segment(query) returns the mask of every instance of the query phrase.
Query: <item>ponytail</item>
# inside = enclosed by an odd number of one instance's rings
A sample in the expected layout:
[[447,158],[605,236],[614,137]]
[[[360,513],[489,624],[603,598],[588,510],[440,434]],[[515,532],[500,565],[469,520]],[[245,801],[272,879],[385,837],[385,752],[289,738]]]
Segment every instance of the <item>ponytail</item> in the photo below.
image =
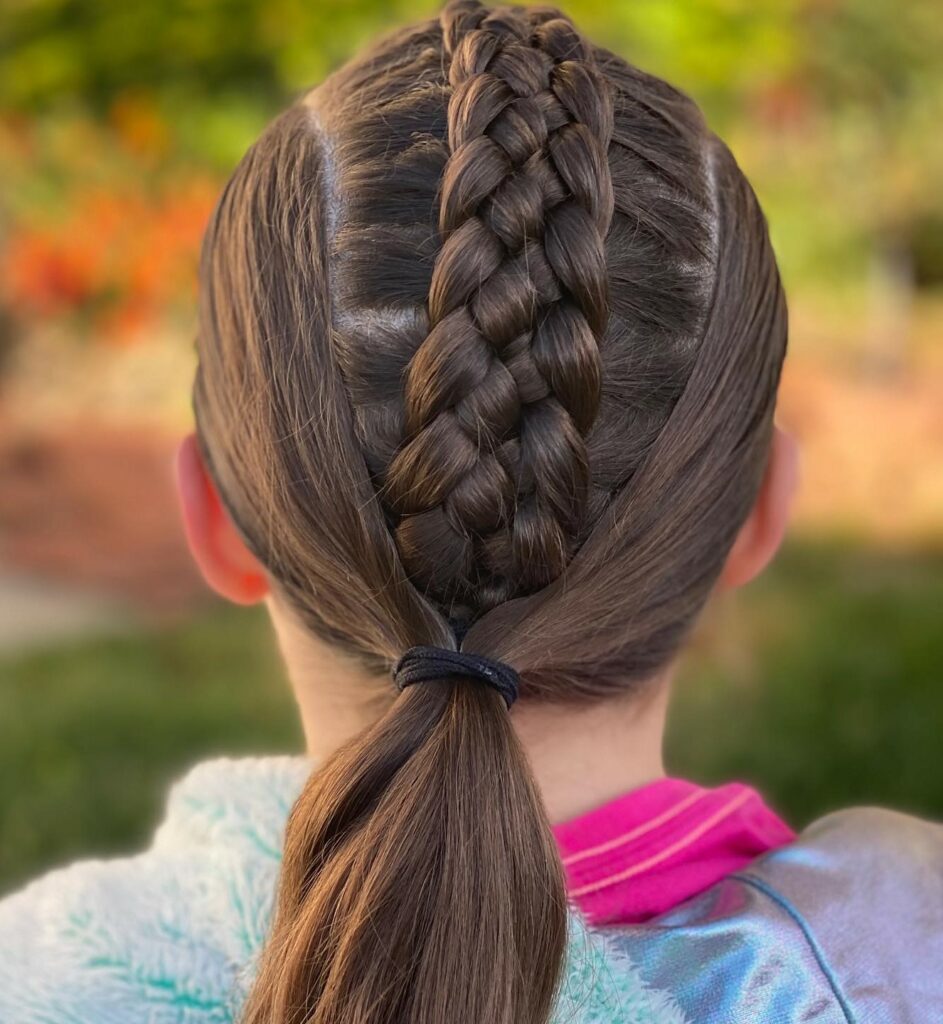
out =
[[247,1024],[446,1024],[546,1024],[565,950],[566,916],[562,870],[539,797],[501,695],[478,682],[452,679],[412,686],[402,692],[387,714],[315,773],[293,809],[288,826],[276,919],[244,1019]]

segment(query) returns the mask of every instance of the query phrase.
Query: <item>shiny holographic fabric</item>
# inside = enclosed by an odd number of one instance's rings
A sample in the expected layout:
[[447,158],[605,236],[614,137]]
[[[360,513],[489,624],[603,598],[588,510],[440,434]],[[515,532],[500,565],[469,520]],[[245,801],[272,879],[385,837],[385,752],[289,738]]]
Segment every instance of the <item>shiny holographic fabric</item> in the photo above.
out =
[[943,1024],[943,827],[885,810],[861,809],[832,814],[809,828],[792,844],[768,854],[679,907],[647,923],[609,931],[617,948],[636,965],[646,983],[671,994],[691,1024]]

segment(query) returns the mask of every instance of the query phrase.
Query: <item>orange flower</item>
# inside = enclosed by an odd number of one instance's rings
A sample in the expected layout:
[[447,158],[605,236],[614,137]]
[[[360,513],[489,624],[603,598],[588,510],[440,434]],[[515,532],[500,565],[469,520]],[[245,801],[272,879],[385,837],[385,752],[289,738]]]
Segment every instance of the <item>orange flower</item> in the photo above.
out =
[[24,317],[36,320],[90,314],[96,330],[112,341],[127,339],[166,314],[173,306],[193,302],[200,242],[216,194],[216,184],[202,177],[171,182],[155,195],[150,195],[134,184],[110,191],[99,189],[75,192],[71,211],[57,224],[40,228],[21,226],[12,232],[0,252],[0,265],[4,270],[8,303]]

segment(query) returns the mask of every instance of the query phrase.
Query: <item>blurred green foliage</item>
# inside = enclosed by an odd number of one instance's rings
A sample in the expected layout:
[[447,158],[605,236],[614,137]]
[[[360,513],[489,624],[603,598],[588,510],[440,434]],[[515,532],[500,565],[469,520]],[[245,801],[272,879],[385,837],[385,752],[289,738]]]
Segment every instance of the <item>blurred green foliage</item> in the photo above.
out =
[[[943,818],[943,794],[938,777],[939,736],[943,733],[943,708],[938,683],[943,641],[935,616],[943,603],[943,556],[879,553],[851,547],[795,542],[771,571],[718,613],[725,620],[695,645],[679,681],[668,745],[670,770],[710,783],[740,777],[755,783],[796,826],[839,806],[876,802]],[[277,662],[264,614],[211,606],[200,618],[163,630],[82,642],[0,663],[0,891],[50,866],[76,857],[130,849],[143,844],[159,815],[168,783],[195,761],[217,755],[302,749],[296,712]]]
[[[934,261],[929,271],[919,266],[913,277],[920,282],[943,280],[937,246],[916,238],[922,225],[943,222],[943,131],[943,20],[937,0],[638,0],[631,3],[571,0],[564,7],[592,38],[692,93],[734,149],[765,203],[787,278],[813,284],[858,280],[884,252]],[[318,80],[381,31],[409,20],[435,15],[437,5],[421,0],[150,0],[128,5],[107,0],[18,0],[0,18],[0,104],[8,114],[45,124],[29,156],[34,170],[44,162],[42,134],[56,135],[51,122],[86,117],[105,124],[127,109],[147,112],[161,127],[151,138],[154,174],[182,162],[227,171],[270,116],[291,97]],[[120,169],[121,155],[99,139],[108,167]]]

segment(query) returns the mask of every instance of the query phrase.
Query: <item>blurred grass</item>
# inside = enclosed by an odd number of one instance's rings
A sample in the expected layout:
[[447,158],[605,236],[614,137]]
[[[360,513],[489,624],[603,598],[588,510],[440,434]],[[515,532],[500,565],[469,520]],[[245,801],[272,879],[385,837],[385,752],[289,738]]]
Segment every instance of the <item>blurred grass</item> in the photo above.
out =
[[214,605],[185,623],[170,628],[73,643],[0,663],[0,892],[47,867],[81,856],[133,849],[145,841],[160,814],[168,783],[197,760],[216,755],[302,749],[301,732],[262,611],[251,613]]
[[[937,682],[943,659],[943,552],[891,552],[840,544],[796,540],[763,579],[721,605],[710,618],[681,676],[669,736],[669,770],[712,783],[736,776],[755,782],[796,826],[838,806],[868,801],[943,818],[943,791],[936,766],[943,727],[943,698]],[[263,613],[211,606],[187,623],[115,638],[87,641],[0,662],[0,890],[5,890],[48,867],[76,857],[132,849],[144,842],[158,818],[168,782],[195,761],[212,755],[301,749],[300,730]]]
[[690,654],[678,685],[668,739],[669,769],[711,784],[737,777],[756,783],[793,825],[802,826],[823,813],[852,804],[875,803],[943,819],[943,786],[940,779],[940,745],[943,734],[943,628],[943,550],[885,550],[848,544],[792,541],[768,573],[727,600],[708,624],[708,637]]

